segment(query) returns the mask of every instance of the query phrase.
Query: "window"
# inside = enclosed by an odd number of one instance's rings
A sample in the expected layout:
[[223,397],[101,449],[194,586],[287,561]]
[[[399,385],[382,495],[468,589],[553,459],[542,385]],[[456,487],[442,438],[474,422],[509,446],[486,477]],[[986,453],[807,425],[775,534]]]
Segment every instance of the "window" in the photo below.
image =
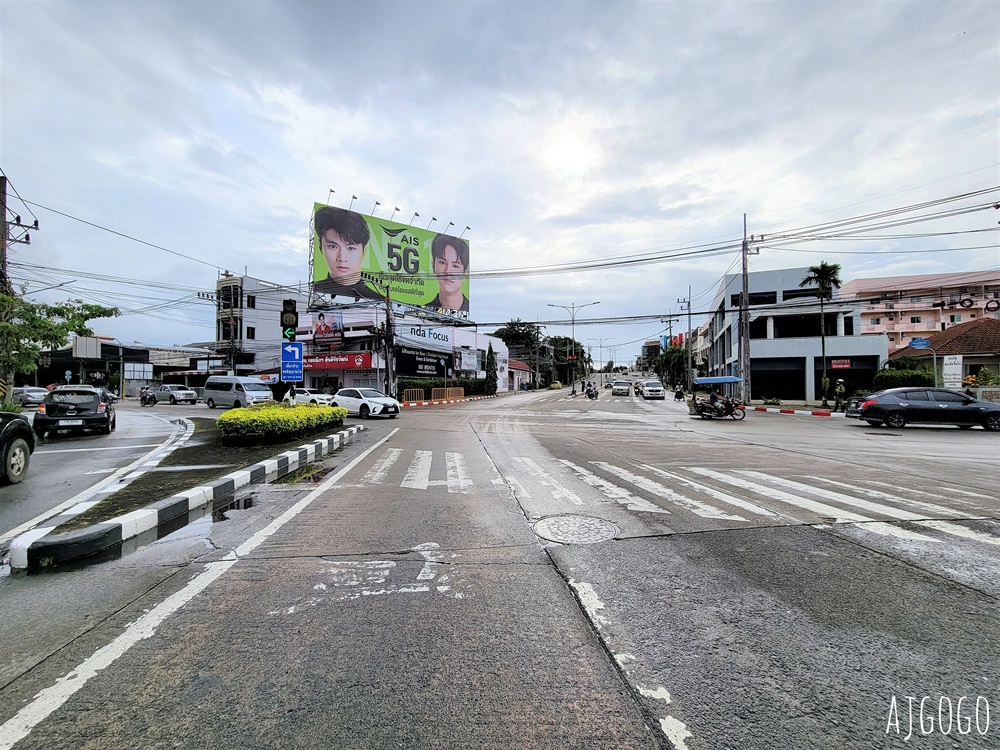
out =
[[921,302],[922,298],[921,296],[911,296],[908,300],[912,303],[917,303]]
[[953,403],[965,404],[968,400],[966,397],[959,393],[954,392],[934,391],[934,400],[938,402]]
[[246,339],[251,340],[255,339],[255,327],[250,327],[248,326],[246,330]]
[[949,316],[949,323],[960,323],[962,320],[962,314],[953,314]]
[[255,308],[255,295],[246,295],[246,307],[251,309]]
[[910,391],[904,391],[901,395],[902,399],[908,401],[929,401],[930,399],[927,391],[923,390],[912,390]]
[[910,319],[910,323],[912,324],[916,324],[921,323],[921,316],[911,316]]
[[881,318],[877,317],[874,317],[870,319],[870,324],[873,325],[881,325]]

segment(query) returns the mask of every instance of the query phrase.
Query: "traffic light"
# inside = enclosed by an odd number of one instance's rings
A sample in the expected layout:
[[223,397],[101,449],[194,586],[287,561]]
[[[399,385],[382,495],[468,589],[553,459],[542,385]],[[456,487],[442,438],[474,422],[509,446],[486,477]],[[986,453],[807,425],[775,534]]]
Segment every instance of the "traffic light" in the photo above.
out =
[[295,341],[296,337],[296,330],[298,326],[298,314],[296,308],[296,300],[292,299],[285,299],[282,304],[282,311],[280,317],[280,322],[282,333],[282,339],[289,341]]

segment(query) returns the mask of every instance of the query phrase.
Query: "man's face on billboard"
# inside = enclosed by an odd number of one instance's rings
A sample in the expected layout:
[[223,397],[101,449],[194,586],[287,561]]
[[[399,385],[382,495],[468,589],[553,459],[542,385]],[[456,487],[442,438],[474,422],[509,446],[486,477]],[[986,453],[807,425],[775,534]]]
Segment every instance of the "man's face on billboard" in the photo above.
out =
[[[444,248],[443,257],[434,257],[434,273],[439,276],[438,282],[441,292],[448,294],[460,292],[466,270],[460,259],[454,246],[448,245]],[[451,276],[444,277],[445,273]]]
[[330,271],[330,275],[337,283],[347,285],[353,284],[360,279],[361,269],[365,251],[364,246],[356,243],[350,243],[334,229],[327,229],[320,241],[323,254]]

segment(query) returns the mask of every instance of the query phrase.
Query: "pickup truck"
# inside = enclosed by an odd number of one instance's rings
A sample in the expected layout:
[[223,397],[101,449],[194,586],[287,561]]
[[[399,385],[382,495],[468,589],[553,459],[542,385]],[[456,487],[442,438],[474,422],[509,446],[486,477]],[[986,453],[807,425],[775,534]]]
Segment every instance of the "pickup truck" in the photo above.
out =
[[174,404],[185,401],[194,404],[198,401],[198,396],[196,392],[182,385],[176,384],[164,384],[150,391],[155,395],[157,403],[167,403]]

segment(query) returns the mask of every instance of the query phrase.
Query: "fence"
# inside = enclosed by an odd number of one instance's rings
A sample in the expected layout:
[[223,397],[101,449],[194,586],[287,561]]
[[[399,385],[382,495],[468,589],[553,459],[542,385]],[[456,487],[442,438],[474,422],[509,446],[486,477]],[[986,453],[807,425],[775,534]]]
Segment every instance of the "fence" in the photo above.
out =
[[431,396],[432,400],[447,399],[453,399],[464,398],[464,387],[453,387],[451,388],[436,388],[432,389]]
[[403,390],[402,398],[403,402],[411,402],[424,401],[424,389],[412,388]]

